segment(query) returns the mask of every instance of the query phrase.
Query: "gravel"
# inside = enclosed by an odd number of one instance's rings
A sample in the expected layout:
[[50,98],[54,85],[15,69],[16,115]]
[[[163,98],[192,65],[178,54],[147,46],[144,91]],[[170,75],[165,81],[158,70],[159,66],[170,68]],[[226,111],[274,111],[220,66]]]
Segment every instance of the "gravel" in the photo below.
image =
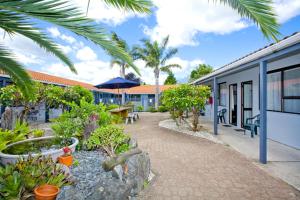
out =
[[148,177],[148,172],[150,168],[150,162],[148,154],[144,153],[130,157],[128,161],[129,174],[122,177],[124,178],[121,180],[112,176],[112,172],[105,172],[100,164],[105,160],[105,157],[101,151],[78,151],[73,153],[74,158],[79,162],[79,166],[72,166],[70,170],[74,184],[70,186],[66,186],[62,188],[60,193],[57,198],[59,200],[96,200],[105,199],[110,200],[126,199],[131,198],[137,195],[140,190],[143,183]]

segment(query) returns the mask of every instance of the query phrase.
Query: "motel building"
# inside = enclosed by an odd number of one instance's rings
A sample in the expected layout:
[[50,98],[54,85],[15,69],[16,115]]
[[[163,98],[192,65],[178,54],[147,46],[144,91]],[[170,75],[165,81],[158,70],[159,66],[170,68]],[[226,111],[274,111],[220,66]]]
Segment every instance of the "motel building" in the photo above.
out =
[[[202,84],[210,86],[212,90],[212,97],[210,102],[206,106],[204,118],[213,122],[213,132],[217,135],[221,126],[228,125],[237,129],[244,129],[247,119],[255,116],[258,117],[259,127],[257,127],[257,133],[254,138],[259,138],[259,160],[262,164],[267,162],[267,141],[276,142],[298,150],[300,149],[300,33],[298,32],[275,43],[260,49],[226,65],[217,69],[211,73],[193,82],[193,84],[200,85]],[[223,108],[225,121],[218,125],[218,115]],[[249,136],[247,131],[249,140],[254,139]]]

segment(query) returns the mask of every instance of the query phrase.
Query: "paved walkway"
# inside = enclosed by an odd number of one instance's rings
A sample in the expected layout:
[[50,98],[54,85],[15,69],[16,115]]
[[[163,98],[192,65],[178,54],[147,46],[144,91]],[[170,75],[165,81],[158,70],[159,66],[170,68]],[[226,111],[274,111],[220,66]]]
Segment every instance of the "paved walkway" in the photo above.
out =
[[133,124],[126,125],[125,130],[138,139],[139,147],[149,153],[153,170],[157,175],[152,184],[141,193],[140,199],[151,199],[155,200],[166,199],[174,200],[179,199],[189,200],[190,199],[218,199],[239,200],[243,199],[259,200],[276,199],[280,200],[285,199],[300,199],[300,192],[290,186],[284,182],[271,176],[256,166],[249,160],[229,147],[220,144],[216,144],[204,139],[178,133],[158,127],[158,121],[168,118],[166,114],[156,113],[142,113],[139,121]]

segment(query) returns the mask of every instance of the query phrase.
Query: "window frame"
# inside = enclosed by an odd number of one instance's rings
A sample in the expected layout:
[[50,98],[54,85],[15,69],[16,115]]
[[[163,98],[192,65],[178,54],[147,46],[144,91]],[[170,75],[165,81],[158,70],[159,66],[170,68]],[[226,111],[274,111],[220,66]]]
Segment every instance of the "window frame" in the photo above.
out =
[[226,107],[227,105],[226,106],[227,98],[226,100],[227,96],[225,99],[225,105],[222,105],[221,102],[221,87],[219,86],[224,85],[225,85],[225,89],[226,91],[226,86],[227,86],[226,82],[220,82],[222,83],[218,83],[218,100],[217,98],[218,102],[218,106]]
[[295,114],[300,115],[300,113],[296,112],[290,112],[284,111],[284,100],[289,99],[299,99],[300,101],[300,96],[285,96],[284,93],[284,72],[289,70],[299,68],[300,70],[300,64],[296,64],[298,65],[294,65],[283,68],[272,70],[268,71],[267,74],[270,74],[280,72],[281,80],[281,96],[280,107],[281,107],[280,111],[272,110],[268,110],[266,111],[276,112],[287,113],[291,114]]

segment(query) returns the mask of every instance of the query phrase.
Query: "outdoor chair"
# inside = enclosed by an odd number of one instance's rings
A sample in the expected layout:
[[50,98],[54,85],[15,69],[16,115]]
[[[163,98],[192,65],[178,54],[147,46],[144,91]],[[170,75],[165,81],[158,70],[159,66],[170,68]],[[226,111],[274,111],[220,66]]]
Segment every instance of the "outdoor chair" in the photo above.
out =
[[125,123],[126,123],[127,125],[129,120],[132,125],[134,121],[134,114],[132,113],[128,113],[128,117],[127,115]]
[[227,110],[224,108],[222,109],[220,111],[219,110],[217,114],[218,120],[218,124],[220,120],[221,123],[226,123],[225,118],[225,114]]
[[256,136],[257,134],[257,129],[260,125],[260,116],[259,114],[253,117],[249,118],[246,119],[246,123],[244,125],[244,129],[251,131],[251,137],[253,138],[255,133]]

